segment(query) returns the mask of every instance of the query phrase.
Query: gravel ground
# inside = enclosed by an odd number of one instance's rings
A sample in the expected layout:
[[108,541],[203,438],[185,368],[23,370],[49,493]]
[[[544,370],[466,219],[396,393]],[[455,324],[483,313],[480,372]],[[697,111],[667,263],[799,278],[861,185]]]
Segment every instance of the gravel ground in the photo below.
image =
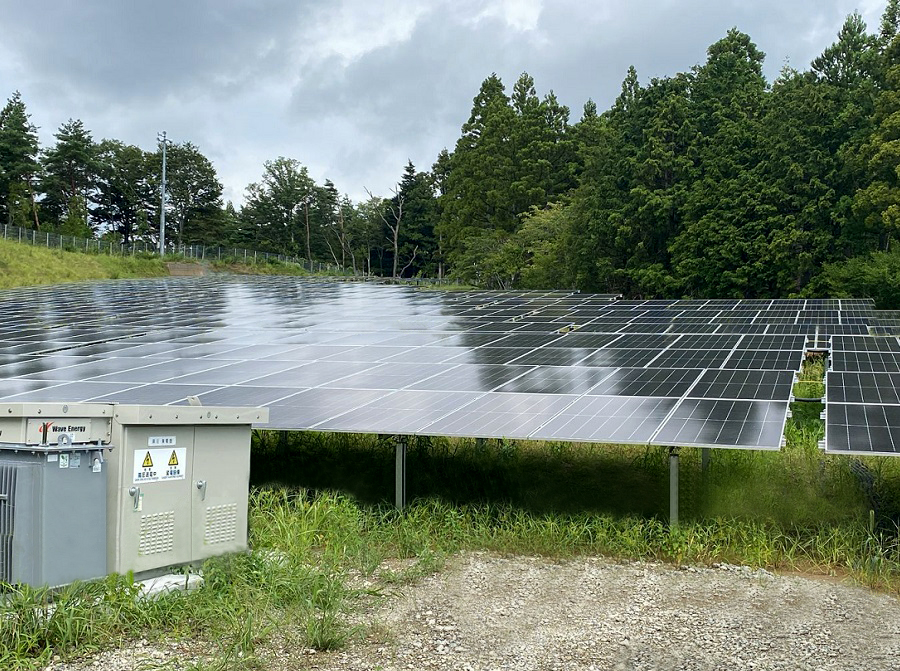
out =
[[[406,587],[363,616],[373,634],[339,652],[323,653],[277,645],[261,654],[262,669],[362,670],[439,669],[475,671],[506,670],[733,670],[900,670],[900,602],[896,598],[830,580],[774,575],[766,571],[725,565],[708,568],[679,568],[657,563],[618,563],[598,558],[558,561],[529,557],[501,557],[484,553],[470,553],[455,557],[443,571]],[[179,645],[137,647],[109,653],[78,665],[51,665],[53,671],[70,671],[99,668],[114,671],[141,668],[143,662],[190,661],[192,654]]]

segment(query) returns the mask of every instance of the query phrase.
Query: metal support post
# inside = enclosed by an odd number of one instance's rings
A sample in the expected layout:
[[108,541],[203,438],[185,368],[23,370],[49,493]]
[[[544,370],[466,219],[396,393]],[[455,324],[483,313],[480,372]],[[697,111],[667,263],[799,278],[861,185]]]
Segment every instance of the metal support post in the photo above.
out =
[[674,447],[669,447],[670,486],[670,529],[673,530],[677,529],[679,521],[679,457],[678,448]]
[[406,463],[408,440],[406,436],[397,436],[395,444],[395,505],[398,510],[403,511],[406,504]]
[[702,448],[701,453],[701,469],[703,474],[706,474],[709,468],[710,454],[710,448]]
[[160,221],[159,253],[162,258],[165,254],[166,245],[165,238],[165,226],[166,190],[166,151],[167,143],[166,132],[162,131],[158,138],[161,144],[162,150],[162,169],[160,191],[161,200]]

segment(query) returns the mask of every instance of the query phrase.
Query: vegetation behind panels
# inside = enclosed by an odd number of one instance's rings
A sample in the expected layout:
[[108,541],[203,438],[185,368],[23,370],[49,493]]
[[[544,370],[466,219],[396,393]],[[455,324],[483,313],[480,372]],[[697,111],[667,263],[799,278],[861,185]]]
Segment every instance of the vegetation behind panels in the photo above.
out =
[[[483,81],[454,149],[442,151],[427,172],[408,164],[391,195],[354,203],[327,180],[319,186],[298,159],[279,157],[265,163],[260,180],[247,186],[242,208],[222,203],[222,186],[210,161],[189,141],[168,148],[170,241],[187,244],[224,244],[305,257],[384,275],[447,275],[484,287],[573,288],[643,297],[702,297],[873,296],[881,307],[900,307],[900,251],[895,243],[900,227],[900,140],[896,131],[900,105],[900,0],[889,0],[878,30],[870,32],[857,13],[847,19],[836,40],[803,72],[786,67],[772,84],[762,75],[764,55],[747,35],[733,29],[708,49],[707,61],[684,72],[642,83],[633,67],[626,74],[620,94],[606,112],[588,99],[577,122],[551,92],[541,98],[527,72],[508,90],[496,74]],[[150,152],[108,138],[98,142],[80,120],[62,123],[53,146],[41,149],[21,95],[14,93],[0,114],[0,222],[80,235],[102,235],[120,242],[156,239],[161,151]]]

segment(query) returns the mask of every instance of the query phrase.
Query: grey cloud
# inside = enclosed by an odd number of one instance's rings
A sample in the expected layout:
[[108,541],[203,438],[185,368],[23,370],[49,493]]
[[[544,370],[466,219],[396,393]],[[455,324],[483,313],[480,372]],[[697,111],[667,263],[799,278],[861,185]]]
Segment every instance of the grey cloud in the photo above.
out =
[[[157,130],[166,129],[177,141],[192,140],[214,160],[230,197],[239,197],[247,183],[260,177],[263,161],[283,154],[302,161],[319,181],[327,177],[355,198],[365,197],[363,185],[383,194],[399,177],[408,158],[421,169],[429,168],[442,147],[453,147],[483,78],[496,71],[509,88],[523,70],[534,76],[540,95],[552,88],[576,119],[589,96],[604,110],[618,93],[628,65],[635,65],[642,82],[684,71],[704,61],[706,48],[734,25],[748,33],[767,55],[766,74],[772,80],[786,59],[801,70],[834,39],[846,15],[857,5],[853,0],[740,1],[679,0],[609,1],[545,0],[533,31],[504,20],[502,10],[476,21],[486,3],[478,0],[437,0],[412,5],[391,0],[221,0],[126,2],[39,0],[13,8],[8,0],[0,0],[4,36],[0,49],[15,57],[0,63],[0,97],[20,88],[47,145],[55,128],[69,117],[81,118],[97,137],[114,137],[149,148]],[[883,7],[868,3],[865,17],[874,29]]]

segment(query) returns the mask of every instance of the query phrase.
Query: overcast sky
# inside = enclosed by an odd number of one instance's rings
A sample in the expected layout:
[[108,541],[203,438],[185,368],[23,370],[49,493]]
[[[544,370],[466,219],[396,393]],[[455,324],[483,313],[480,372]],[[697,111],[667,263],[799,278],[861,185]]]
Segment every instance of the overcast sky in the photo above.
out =
[[429,169],[442,147],[453,148],[481,82],[495,71],[509,88],[524,70],[533,75],[540,96],[552,88],[577,122],[586,99],[593,98],[602,112],[614,101],[628,66],[634,64],[642,82],[683,71],[704,61],[706,48],[734,26],[749,34],[766,56],[766,73],[770,82],[786,62],[801,70],[833,40],[847,15],[857,9],[875,31],[886,0],[420,0],[0,0],[0,100],[20,90],[45,147],[53,142],[53,133],[69,118],[81,119],[96,139],[115,138],[152,151],[158,131],[165,130],[174,142],[192,141],[214,162],[228,199],[241,203],[246,185],[261,178],[264,161],[284,155],[301,161],[319,184],[329,177],[340,191],[360,200],[368,189],[387,196],[409,158],[420,169]]

